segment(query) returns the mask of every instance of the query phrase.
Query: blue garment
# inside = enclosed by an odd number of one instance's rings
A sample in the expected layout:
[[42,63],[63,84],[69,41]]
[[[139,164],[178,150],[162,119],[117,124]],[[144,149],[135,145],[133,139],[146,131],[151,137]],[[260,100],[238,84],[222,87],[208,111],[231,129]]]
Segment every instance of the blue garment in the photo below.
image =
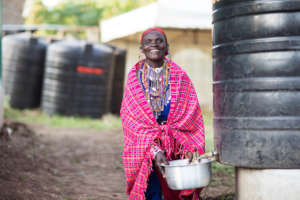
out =
[[158,123],[163,123],[161,122],[167,121],[168,116],[170,109],[170,100],[167,104],[167,105],[164,106],[164,109],[159,116],[157,120]]
[[145,194],[146,196],[146,200],[162,200],[162,194],[159,180],[155,171],[152,171],[148,179],[148,186]]
[[[146,200],[162,200],[162,194],[159,180],[155,171],[152,171],[148,179],[148,186],[146,192]],[[170,100],[167,105],[164,106],[164,110],[161,113],[157,120],[158,123],[161,123],[167,121],[168,116],[170,109]]]

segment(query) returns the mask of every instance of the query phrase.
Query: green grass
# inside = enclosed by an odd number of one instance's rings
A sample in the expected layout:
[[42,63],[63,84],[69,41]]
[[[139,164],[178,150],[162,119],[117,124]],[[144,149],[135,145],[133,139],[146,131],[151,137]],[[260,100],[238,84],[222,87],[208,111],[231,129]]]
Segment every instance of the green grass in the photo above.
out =
[[117,129],[121,128],[121,122],[120,117],[108,114],[109,115],[105,115],[100,119],[96,119],[85,117],[69,117],[57,115],[50,116],[42,112],[38,109],[30,110],[19,110],[11,108],[6,102],[4,108],[4,117],[7,119],[27,123],[37,123],[46,125],[54,127],[59,127],[82,128],[104,130]]
[[207,109],[206,108],[202,108],[202,113],[204,121],[205,133],[206,151],[206,152],[210,152],[214,151],[214,147],[213,130],[213,113]]
[[212,171],[215,172],[220,173],[233,175],[234,173],[234,167],[228,165],[224,165],[217,162],[213,162],[212,165]]

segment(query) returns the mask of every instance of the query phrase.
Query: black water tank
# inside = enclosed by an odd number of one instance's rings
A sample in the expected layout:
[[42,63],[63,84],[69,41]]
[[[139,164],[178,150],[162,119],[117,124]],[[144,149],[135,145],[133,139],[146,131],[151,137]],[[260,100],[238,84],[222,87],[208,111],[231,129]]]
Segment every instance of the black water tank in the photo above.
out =
[[71,40],[66,40],[49,45],[46,58],[46,66],[43,91],[42,100],[42,111],[51,115],[56,114],[75,116],[100,117],[108,110],[107,106],[108,104],[107,97],[110,80],[108,80],[113,58],[112,50],[104,45],[96,44],[89,44],[83,41]]
[[300,168],[300,162],[300,30],[300,0],[221,0],[213,5],[213,38],[214,122],[215,146],[220,155],[220,162],[234,166],[256,168]]
[[115,46],[114,51],[115,58],[114,63],[114,68],[112,82],[112,89],[111,96],[112,94],[111,101],[111,113],[115,114],[119,114],[120,112],[121,105],[123,94],[124,80],[126,68],[125,66],[126,58],[126,50],[124,49],[116,48]]
[[40,104],[41,92],[44,69],[45,52],[47,47],[47,43],[40,39],[29,34],[23,33],[21,34],[17,34],[5,36],[2,43],[3,47],[2,53],[3,69],[4,89],[6,94],[10,96],[10,102],[11,107],[20,109],[31,108],[37,108]]

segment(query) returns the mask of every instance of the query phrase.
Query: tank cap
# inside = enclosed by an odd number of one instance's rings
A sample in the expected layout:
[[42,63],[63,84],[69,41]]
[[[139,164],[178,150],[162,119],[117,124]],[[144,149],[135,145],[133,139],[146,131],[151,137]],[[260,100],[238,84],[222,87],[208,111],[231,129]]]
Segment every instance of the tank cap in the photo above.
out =
[[37,44],[38,40],[36,39],[38,38],[32,37],[29,38],[29,43],[32,44]]
[[91,52],[93,49],[93,45],[90,43],[86,43],[84,47],[84,51],[87,52]]
[[49,38],[48,37],[47,42],[51,44],[56,42],[59,41],[58,39],[54,38]]

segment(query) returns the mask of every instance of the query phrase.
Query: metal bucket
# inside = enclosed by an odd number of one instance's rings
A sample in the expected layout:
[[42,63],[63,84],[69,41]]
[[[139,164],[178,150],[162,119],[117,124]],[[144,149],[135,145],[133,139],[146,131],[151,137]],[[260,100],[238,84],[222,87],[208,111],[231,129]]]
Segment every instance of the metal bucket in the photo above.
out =
[[188,159],[180,160],[169,161],[168,165],[163,164],[162,166],[165,170],[164,175],[166,179],[168,185],[171,189],[175,190],[192,189],[197,188],[201,188],[206,186],[210,183],[211,179],[211,162],[215,160],[215,158],[202,158],[191,163],[190,164]]

